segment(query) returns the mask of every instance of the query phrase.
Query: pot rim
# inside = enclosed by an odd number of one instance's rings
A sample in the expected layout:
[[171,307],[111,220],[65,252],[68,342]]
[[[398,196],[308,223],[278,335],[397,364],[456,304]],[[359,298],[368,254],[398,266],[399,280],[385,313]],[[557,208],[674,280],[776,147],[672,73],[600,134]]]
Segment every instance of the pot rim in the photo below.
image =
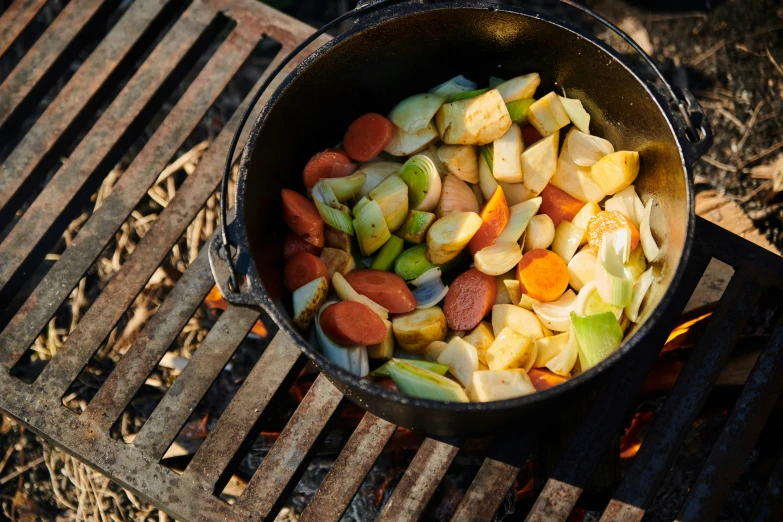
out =
[[389,21],[426,12],[448,9],[474,9],[508,13],[538,20],[554,25],[570,33],[577,38],[584,38],[614,59],[641,85],[661,112],[674,139],[686,179],[687,220],[683,250],[675,273],[663,296],[653,312],[634,334],[608,357],[589,370],[554,387],[521,397],[489,402],[456,403],[417,398],[389,390],[357,376],[335,365],[316,349],[278,309],[269,296],[257,272],[254,260],[250,257],[248,280],[254,276],[258,279],[256,291],[262,296],[258,303],[296,346],[322,371],[331,379],[336,379],[350,387],[397,404],[445,412],[457,413],[508,410],[527,407],[559,397],[597,378],[643,343],[663,317],[668,306],[674,302],[691,256],[695,226],[692,174],[692,167],[687,160],[682,144],[687,138],[678,134],[674,121],[676,117],[658,93],[629,66],[616,51],[590,33],[553,17],[515,6],[473,2],[427,4],[414,2],[387,6],[372,13],[372,25],[367,25],[358,20],[351,29],[332,39],[308,56],[285,78],[272,94],[255,120],[246,140],[240,160],[236,192],[236,216],[234,225],[237,243],[247,247],[248,239],[244,221],[244,193],[252,152],[267,116],[292,82],[313,63],[337,46],[350,39]]

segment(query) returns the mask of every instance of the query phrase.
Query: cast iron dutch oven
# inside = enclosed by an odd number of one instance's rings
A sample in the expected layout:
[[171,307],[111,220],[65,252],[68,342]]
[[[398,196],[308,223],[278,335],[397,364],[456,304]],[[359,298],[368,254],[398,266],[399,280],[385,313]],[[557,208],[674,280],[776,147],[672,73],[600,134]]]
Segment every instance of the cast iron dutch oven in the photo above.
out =
[[[440,436],[489,432],[508,422],[523,421],[530,413],[563,404],[621,359],[632,358],[636,349],[649,340],[682,280],[692,244],[694,224],[692,164],[711,144],[710,130],[696,101],[686,92],[675,93],[665,82],[661,92],[634,73],[613,50],[588,33],[522,8],[475,2],[430,4],[411,0],[403,3],[386,1],[360,4],[360,16],[352,29],[324,45],[302,62],[278,87],[254,124],[240,159],[234,220],[210,243],[210,259],[218,287],[230,304],[260,306],[343,393],[361,407],[393,423]],[[533,71],[541,73],[540,94],[566,87],[569,94],[582,100],[591,117],[591,130],[621,149],[640,151],[643,166],[635,185],[645,201],[652,196],[660,204],[652,219],[653,232],[664,252],[657,264],[662,276],[651,291],[642,317],[620,348],[596,367],[552,389],[519,398],[488,403],[445,403],[403,396],[356,377],[328,361],[291,322],[291,295],[284,289],[282,244],[287,231],[282,219],[280,190],[288,188],[303,192],[301,171],[312,154],[340,142],[346,128],[355,118],[367,112],[388,112],[398,100],[426,90],[458,74],[481,81],[491,75],[508,78]]]

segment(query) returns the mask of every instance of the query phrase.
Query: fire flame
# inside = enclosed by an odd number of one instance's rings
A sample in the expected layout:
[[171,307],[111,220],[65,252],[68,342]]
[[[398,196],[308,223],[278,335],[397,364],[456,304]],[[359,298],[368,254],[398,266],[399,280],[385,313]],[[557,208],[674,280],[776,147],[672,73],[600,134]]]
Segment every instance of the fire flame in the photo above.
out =
[[[215,285],[209,293],[204,302],[205,306],[210,309],[214,309],[225,310],[228,306],[228,302],[224,299],[217,286]],[[250,332],[264,339],[268,334],[268,332],[261,320],[257,320]]]
[[653,413],[649,411],[644,412],[637,412],[634,416],[620,444],[620,457],[626,459],[634,457],[638,452],[641,447],[645,432],[652,421]]

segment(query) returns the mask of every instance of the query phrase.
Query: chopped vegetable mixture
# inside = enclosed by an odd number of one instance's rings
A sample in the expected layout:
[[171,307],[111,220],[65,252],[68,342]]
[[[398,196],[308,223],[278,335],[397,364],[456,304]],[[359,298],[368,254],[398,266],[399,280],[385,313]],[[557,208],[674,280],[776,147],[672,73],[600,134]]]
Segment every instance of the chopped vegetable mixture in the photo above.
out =
[[637,151],[615,151],[612,142],[590,134],[590,117],[580,101],[550,92],[535,98],[541,77],[535,72],[504,81],[493,77],[483,90],[462,75],[398,103],[387,116],[369,112],[349,125],[341,148],[327,149],[312,156],[302,174],[308,197],[287,189],[282,190],[283,216],[290,229],[284,245],[286,287],[293,293],[293,318],[303,331],[313,328],[322,353],[334,363],[364,379],[390,379],[400,392],[416,397],[456,402],[501,400],[525,395],[557,385],[598,364],[620,346],[626,329],[638,319],[646,295],[656,277],[650,265],[661,253],[649,226],[654,200],[643,203],[633,187],[641,162]]

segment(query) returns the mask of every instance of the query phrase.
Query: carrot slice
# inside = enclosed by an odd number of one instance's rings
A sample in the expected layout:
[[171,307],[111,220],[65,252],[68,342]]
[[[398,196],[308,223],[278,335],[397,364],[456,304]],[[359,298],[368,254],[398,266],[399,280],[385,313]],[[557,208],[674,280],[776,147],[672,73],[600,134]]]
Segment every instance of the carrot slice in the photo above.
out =
[[286,288],[292,292],[298,288],[320,277],[328,277],[328,271],[324,262],[318,257],[308,252],[300,252],[286,261],[284,272],[284,277]]
[[294,255],[301,252],[307,252],[317,256],[319,256],[323,248],[315,246],[293,232],[289,232],[284,241],[284,259],[288,259]]
[[320,325],[326,335],[339,344],[346,346],[366,346],[380,343],[385,340],[388,331],[382,319],[366,305],[358,302],[348,301],[342,301],[331,305],[324,309],[320,317]]
[[401,277],[394,273],[377,270],[365,269],[351,271],[345,274],[345,279],[356,292],[367,297],[376,303],[389,310],[390,313],[405,313],[416,309],[417,301]]
[[345,150],[350,157],[357,161],[369,161],[378,155],[386,147],[393,137],[394,124],[382,115],[375,113],[368,113],[358,118],[349,126],[344,138],[344,144]]
[[561,221],[572,221],[581,208],[584,206],[584,202],[574,198],[560,189],[548,183],[540,195],[542,200],[539,213],[548,215],[552,220],[555,227],[559,225]]
[[569,283],[569,275],[567,266],[560,256],[551,251],[544,249],[535,249],[526,253],[520,261],[517,268],[517,278],[520,284],[520,290],[534,299],[544,302],[552,302],[561,296],[567,288]]
[[282,189],[281,193],[283,202],[283,217],[285,222],[292,230],[306,241],[318,247],[324,247],[324,226],[323,221],[315,205],[300,194],[292,190],[286,189]]
[[544,369],[534,368],[527,372],[528,375],[536,391],[541,391],[566,382],[568,378],[560,376]]
[[317,153],[309,160],[304,169],[303,174],[303,180],[306,187],[311,189],[321,178],[327,178],[344,177],[352,174],[358,167],[345,152],[339,149],[330,148]]
[[484,274],[476,269],[471,268],[456,278],[450,286],[444,302],[444,313],[448,326],[454,330],[470,330],[476,327],[491,310],[497,296],[497,283],[495,277]]
[[482,219],[483,223],[479,229],[469,242],[468,247],[473,256],[480,250],[493,244],[502,231],[508,223],[510,214],[507,202],[503,192],[502,187],[498,186],[489,200],[485,205],[480,215]]
[[589,219],[587,227],[588,244],[598,253],[603,237],[607,234],[625,227],[631,228],[631,250],[634,250],[638,245],[640,241],[640,235],[638,230],[620,211],[602,211]]
[[528,124],[520,128],[521,132],[523,141],[525,148],[530,146],[541,139],[543,138],[538,131],[532,125]]

